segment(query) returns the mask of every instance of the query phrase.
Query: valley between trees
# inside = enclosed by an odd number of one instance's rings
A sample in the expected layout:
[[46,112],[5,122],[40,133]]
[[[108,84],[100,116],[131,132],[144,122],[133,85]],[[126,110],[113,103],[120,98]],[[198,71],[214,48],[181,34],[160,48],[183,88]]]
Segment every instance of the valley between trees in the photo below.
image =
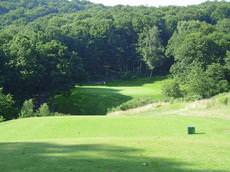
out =
[[153,78],[142,78],[130,80],[122,81],[117,81],[109,82],[104,85],[93,85],[75,86],[71,91],[66,94],[61,94],[56,96],[54,102],[55,111],[66,114],[79,115],[105,115],[110,112],[114,111],[131,109],[155,102],[163,101],[162,86],[168,80],[164,77],[157,77]]

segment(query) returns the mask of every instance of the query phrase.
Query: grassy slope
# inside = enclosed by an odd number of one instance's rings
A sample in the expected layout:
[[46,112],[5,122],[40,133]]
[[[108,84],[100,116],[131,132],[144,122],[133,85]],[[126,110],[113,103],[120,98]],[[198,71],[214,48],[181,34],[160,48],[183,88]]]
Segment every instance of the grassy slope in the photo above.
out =
[[200,100],[192,102],[185,101],[181,100],[175,100],[172,102],[167,102],[169,103],[163,102],[155,103],[140,107],[128,110],[128,111],[119,111],[112,113],[107,114],[113,116],[115,116],[113,115],[125,116],[140,116],[140,114],[145,116],[164,115],[172,115],[191,116],[208,117],[215,118],[230,119],[230,93],[223,93],[209,99]]
[[133,105],[142,101],[143,103],[156,100],[162,100],[161,87],[162,83],[165,82],[165,78],[156,78],[151,78],[138,79],[130,81],[120,81],[109,83],[106,85],[77,86],[70,91],[69,95],[62,95],[56,96],[55,105],[56,103],[56,109],[58,112],[70,114],[98,115],[104,115],[112,109],[117,108],[128,105]]
[[[180,102],[159,105],[143,111],[135,111],[123,112],[117,116],[77,116],[55,117],[23,119],[16,120],[0,123],[0,171],[7,172],[67,172],[71,171],[84,172],[189,172],[230,172],[230,128],[229,107],[226,103],[226,97],[230,97],[229,94],[224,94],[206,101],[200,101],[192,103]],[[73,89],[70,96],[60,96],[55,99],[61,103],[60,108],[67,109],[75,113],[77,107],[76,102],[82,106],[88,112],[102,112],[103,109],[111,107],[112,105],[119,106],[125,103],[134,101],[148,97],[158,100],[162,98],[160,90],[163,81],[159,80],[150,81],[145,79],[131,82],[113,82],[106,86],[86,86]],[[197,129],[197,135],[188,136],[186,133],[186,127],[189,125],[195,125]]]
[[[229,120],[197,117],[169,116],[157,116],[133,117],[60,117],[41,118],[23,119],[0,123],[0,163],[1,171],[6,172],[37,172],[41,171],[48,172],[63,172],[67,171],[88,172],[141,172],[205,172],[209,171],[216,172],[229,172],[230,166],[230,129]],[[186,135],[186,127],[189,125],[195,125],[198,130],[198,134],[191,136]]]

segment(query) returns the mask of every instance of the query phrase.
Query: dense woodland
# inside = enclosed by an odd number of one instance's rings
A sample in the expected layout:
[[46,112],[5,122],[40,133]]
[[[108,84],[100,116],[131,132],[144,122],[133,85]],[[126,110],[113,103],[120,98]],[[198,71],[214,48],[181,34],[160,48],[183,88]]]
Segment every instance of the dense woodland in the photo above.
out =
[[123,6],[107,7],[84,1],[74,0],[70,1],[64,0],[0,0],[0,87],[2,87],[0,95],[0,115],[7,119],[18,117],[18,112],[24,100],[32,98],[40,105],[59,92],[66,91],[77,83],[82,83],[102,80],[125,79],[140,76],[170,75],[173,79],[163,87],[164,94],[169,97],[182,97],[191,96],[199,98],[206,98],[229,90],[230,82],[230,2],[223,1],[219,2],[207,2],[199,5],[184,7],[176,7],[172,6],[159,8],[142,6],[138,7]]

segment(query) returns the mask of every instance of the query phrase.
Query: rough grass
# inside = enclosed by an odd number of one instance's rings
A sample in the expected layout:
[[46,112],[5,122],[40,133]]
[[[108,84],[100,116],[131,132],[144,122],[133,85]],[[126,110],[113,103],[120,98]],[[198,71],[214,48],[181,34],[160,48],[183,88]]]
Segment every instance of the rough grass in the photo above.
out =
[[94,115],[105,115],[109,112],[115,110],[124,110],[137,107],[146,104],[163,99],[161,88],[162,84],[166,81],[165,77],[156,77],[154,78],[144,78],[128,81],[117,81],[111,82],[106,85],[91,85],[77,86],[71,90],[68,94],[57,95],[55,99],[55,110],[61,113],[69,114]]
[[[69,171],[84,172],[187,172],[229,172],[230,166],[230,126],[228,120],[196,117],[170,116],[156,116],[152,117],[62,117],[36,118],[27,119],[23,119],[0,123],[0,166],[2,172],[53,172],[65,172]],[[195,125],[197,129],[197,134],[190,136],[186,134],[186,127],[189,125]]]
[[124,111],[119,111],[107,114],[112,116],[116,115],[121,116],[139,116],[140,114],[143,116],[167,115],[174,115],[191,116],[195,116],[208,117],[215,118],[230,119],[230,93],[223,93],[209,99],[199,100],[191,102],[182,100],[182,99],[178,100],[174,100],[170,102],[161,102],[149,104],[145,106],[132,109],[122,112]]

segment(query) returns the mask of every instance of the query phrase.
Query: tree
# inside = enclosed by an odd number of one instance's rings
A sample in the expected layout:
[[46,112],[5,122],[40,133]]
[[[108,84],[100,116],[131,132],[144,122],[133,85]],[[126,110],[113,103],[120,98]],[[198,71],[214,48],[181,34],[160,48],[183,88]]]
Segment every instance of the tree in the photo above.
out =
[[50,115],[50,111],[49,107],[47,103],[43,103],[45,104],[42,104],[38,110],[38,116],[49,116]]
[[9,94],[7,95],[3,94],[2,89],[0,89],[0,116],[4,117],[3,118],[3,119],[8,120],[16,117],[16,111],[15,106],[14,108],[15,103],[12,96]]
[[168,82],[164,83],[164,84],[162,88],[163,95],[166,97],[178,98],[183,96],[182,91],[180,87],[179,83],[174,80],[169,80]]
[[197,64],[192,68],[187,77],[187,81],[185,85],[185,89],[187,96],[195,96],[203,98],[206,98],[212,96],[211,89],[210,91],[211,86],[212,82],[211,84],[210,78],[208,78],[204,70],[200,64]]
[[160,67],[164,61],[164,52],[163,54],[164,49],[161,43],[160,37],[159,36],[159,32],[157,27],[153,27],[153,28],[146,30],[141,34],[140,35],[138,46],[138,50],[143,58],[143,60],[147,65],[151,71],[150,77],[151,75],[152,77],[152,71],[156,68]]
[[229,18],[225,18],[225,19],[218,21],[217,25],[217,29],[222,32],[229,33],[230,31],[230,19]]
[[230,51],[228,51],[226,52],[225,63],[225,67],[229,73],[230,71]]
[[230,51],[227,51],[225,59],[225,66],[224,66],[226,70],[226,77],[229,82],[230,82]]
[[224,68],[219,64],[214,63],[212,64],[207,66],[207,70],[206,70],[199,64],[194,65],[191,69],[187,77],[186,81],[184,85],[185,89],[187,95],[192,96],[196,96],[204,98],[210,97],[215,95],[229,90],[229,84],[227,80],[225,79],[225,75]]
[[[191,78],[194,78],[194,85],[191,94],[198,94],[204,96],[209,96],[224,91],[223,87],[227,87],[226,81],[230,81],[229,53],[230,49],[229,18],[229,2],[207,2],[199,5],[186,7],[132,7],[126,6],[106,7],[88,2],[76,0],[69,1],[65,0],[19,0],[8,1],[4,0],[0,2],[0,84],[3,88],[4,95],[13,95],[17,108],[26,100],[33,98],[36,110],[42,104],[48,100],[53,100],[52,96],[60,92],[68,90],[75,84],[80,82],[122,78],[126,76],[147,75],[151,70],[151,74],[168,73],[169,69],[178,85],[172,84],[172,89],[183,88],[190,83]],[[195,80],[196,70],[209,85],[205,85],[201,80]],[[203,88],[211,89],[205,93]],[[222,76],[215,82],[217,76]],[[200,92],[195,92],[197,87]],[[220,66],[224,66],[224,72]]]
[[40,65],[38,65],[38,57],[34,40],[32,38],[33,35],[30,37],[25,34],[27,33],[21,34],[20,33],[16,35],[15,34],[14,38],[7,43],[4,48],[5,53],[7,57],[6,59],[5,66],[5,71],[3,75],[6,76],[4,86],[5,91],[10,92],[17,98],[21,98],[22,99],[26,97],[30,97],[33,93],[35,88],[31,86],[36,83],[34,82],[36,73],[41,70],[40,69]]
[[221,64],[217,63],[212,63],[214,64],[208,65],[206,72],[208,78],[209,77],[211,84],[211,95],[215,95],[220,93],[229,91],[230,86],[228,81],[226,79],[226,73],[225,69]]
[[30,99],[25,101],[24,102],[21,109],[20,116],[20,117],[24,118],[27,117],[31,117],[35,115],[34,110],[34,106],[33,101],[34,100]]

